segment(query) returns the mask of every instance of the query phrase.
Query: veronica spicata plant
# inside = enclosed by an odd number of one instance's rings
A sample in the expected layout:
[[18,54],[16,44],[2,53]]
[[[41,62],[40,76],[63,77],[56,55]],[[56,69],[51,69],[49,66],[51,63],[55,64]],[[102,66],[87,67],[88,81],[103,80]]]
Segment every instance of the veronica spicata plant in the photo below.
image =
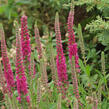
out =
[[[59,21],[59,16],[56,12],[55,21],[55,26],[54,31],[49,31],[54,34],[49,34],[48,29],[44,28],[46,34],[42,34],[45,36],[41,36],[39,29],[40,25],[35,24],[33,28],[35,33],[31,32],[34,37],[31,37],[32,40],[30,45],[30,39],[27,21],[30,21],[31,17],[29,20],[25,14],[21,18],[21,24],[16,21],[14,22],[15,26],[16,38],[16,47],[15,45],[16,51],[16,56],[15,67],[13,64],[12,69],[10,63],[15,64],[14,63],[11,57],[9,63],[8,52],[6,45],[5,37],[2,25],[0,23],[1,48],[2,58],[0,58],[0,109],[58,109],[108,109],[108,97],[109,93],[108,88],[108,80],[109,76],[107,73],[107,64],[106,60],[107,58],[107,54],[104,58],[104,52],[102,52],[101,59],[102,66],[102,71],[93,69],[93,65],[89,64],[89,60],[85,60],[86,53],[88,53],[87,48],[85,52],[84,41],[82,35],[82,29],[79,24],[77,31],[74,31],[74,8],[75,7],[71,6],[66,26],[68,31],[63,31],[68,33],[68,40],[64,39],[61,35],[60,27],[61,21]],[[80,36],[80,48],[83,55],[83,62],[79,57],[78,46],[76,38],[76,32],[78,32],[78,36]],[[63,42],[68,42],[68,50],[64,49],[67,45],[63,46]],[[33,47],[34,45],[34,49],[31,49],[31,43]],[[95,71],[93,76],[92,71]],[[13,51],[10,50],[12,54]],[[100,54],[98,53],[97,57]],[[19,4],[20,2],[16,2]],[[2,68],[1,66],[5,66]],[[14,28],[13,31],[14,33]],[[13,73],[12,71],[13,68]]]
[[16,32],[16,76],[17,86],[18,96],[19,94],[18,99],[19,101],[22,105],[22,107],[25,107],[26,103],[26,100],[29,104],[30,100],[30,99],[28,95],[27,82],[27,81],[24,70],[23,63],[23,56],[21,48],[21,39],[19,27],[16,21],[15,20]]
[[2,24],[0,24],[0,29],[1,43],[1,48],[2,54],[2,58],[4,69],[4,73],[7,85],[8,90],[12,95],[13,90],[14,92],[15,84],[14,77],[11,67],[8,56],[7,55],[7,48],[5,40],[5,36]]
[[25,71],[28,72],[29,70],[29,74],[31,74],[30,69],[31,69],[30,62],[31,58],[30,60],[31,54],[31,50],[30,43],[30,39],[28,31],[27,18],[27,16],[23,15],[21,18],[21,47],[23,55],[23,59],[25,68]]
[[[78,87],[78,83],[77,74],[75,73],[80,72],[79,66],[78,62],[79,64],[78,58],[79,60],[78,54],[77,43],[75,41],[75,36],[73,28],[74,14],[74,10],[72,6],[71,5],[71,9],[69,13],[68,20],[68,28],[69,42],[68,46],[69,50],[69,58],[71,66],[72,71],[72,75],[73,87],[73,91],[75,95],[75,96],[77,99],[79,104],[82,105],[80,101],[80,97]],[[75,62],[72,62],[73,61]]]
[[61,37],[60,27],[59,22],[59,17],[58,13],[56,13],[55,22],[55,27],[56,41],[57,54],[56,58],[56,62],[58,75],[58,81],[59,79],[58,83],[60,90],[59,89],[60,93],[62,93],[62,97],[65,98],[66,93],[68,86],[68,80],[67,71],[65,57],[63,51]]

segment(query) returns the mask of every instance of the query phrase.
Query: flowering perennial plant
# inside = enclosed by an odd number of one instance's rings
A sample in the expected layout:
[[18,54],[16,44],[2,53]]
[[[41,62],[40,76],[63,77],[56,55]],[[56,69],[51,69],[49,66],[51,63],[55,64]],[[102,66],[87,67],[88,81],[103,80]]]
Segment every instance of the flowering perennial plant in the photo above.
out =
[[7,89],[5,83],[6,83],[2,69],[1,60],[0,61],[0,85],[2,88],[2,92],[5,96],[5,93],[7,93]]
[[27,82],[24,70],[23,63],[23,59],[21,47],[21,38],[19,32],[20,32],[19,29],[17,22],[15,22],[16,28],[16,73],[17,77],[16,75],[17,85],[17,89],[19,97],[18,98],[19,102],[20,102],[24,99],[26,99],[27,102],[30,102],[29,96],[28,95]]
[[[75,96],[77,99],[79,104],[82,105],[80,102],[80,97],[78,87],[78,82],[76,74],[76,72],[80,72],[79,65],[78,64],[78,60],[79,56],[78,58],[77,44],[75,41],[75,35],[73,29],[73,24],[74,16],[74,12],[71,6],[71,9],[69,13],[68,20],[68,26],[69,40],[69,46],[68,44],[69,50],[69,57],[72,71],[72,75],[73,87],[73,91],[75,95]],[[74,61],[73,63],[71,62]]]
[[30,73],[31,66],[30,68],[30,64],[31,50],[30,43],[30,39],[28,31],[27,20],[27,16],[23,15],[21,18],[21,43],[22,47],[23,59],[26,71],[28,70],[26,69],[28,69]]
[[44,59],[43,53],[42,52],[42,48],[40,39],[39,30],[37,26],[37,22],[36,21],[34,28],[35,35],[36,45],[37,50],[38,54],[38,57],[40,61],[40,65],[41,75],[40,75],[44,86],[49,92],[48,80],[46,68],[46,63]]
[[73,28],[74,12],[72,8],[71,9],[69,13],[68,20],[68,27],[69,41],[68,47],[69,49],[69,58],[71,61],[73,55],[75,58],[75,65],[77,72],[81,72],[80,71],[78,63],[78,59],[80,59],[78,57],[77,44],[75,41],[75,36]]
[[[16,20],[14,23],[16,32],[16,45],[15,49],[16,61],[14,61],[16,65],[12,67],[15,73],[12,72],[10,63],[8,58],[4,32],[2,24],[0,24],[0,32],[2,60],[0,57],[0,96],[3,95],[2,102],[0,98],[0,108],[4,109],[6,106],[6,109],[47,109],[51,108],[58,109],[64,108],[67,109],[71,108],[72,109],[88,109],[90,108],[95,109],[102,108],[102,98],[101,100],[102,91],[104,97],[109,94],[103,92],[108,91],[108,76],[105,70],[105,59],[103,51],[101,57],[102,69],[103,75],[99,76],[99,73],[92,76],[90,73],[93,67],[86,65],[85,56],[85,51],[83,43],[81,27],[79,24],[78,29],[78,35],[81,35],[80,42],[81,40],[80,46],[83,57],[84,63],[80,60],[80,67],[79,65],[79,61],[78,50],[75,35],[73,28],[74,24],[74,7],[71,6],[71,9],[69,13],[67,26],[68,28],[68,56],[65,57],[63,50],[62,41],[61,37],[59,17],[58,13],[56,13],[55,22],[55,28],[56,44],[54,44],[52,34],[48,34],[48,29],[44,28],[47,33],[45,37],[41,41],[40,38],[39,30],[36,22],[35,24],[34,29],[35,36],[35,40],[37,52],[38,55],[34,56],[35,52],[35,49],[31,49],[27,23],[27,16],[23,15],[21,18],[21,26],[19,29],[19,25]],[[82,71],[81,76],[79,81],[77,77],[80,73],[80,68],[81,66]],[[100,89],[99,92],[93,94],[97,89]],[[66,66],[66,62],[70,62],[70,65]],[[91,96],[87,95],[92,93],[93,97],[89,97]],[[2,63],[4,68],[2,72]],[[14,75],[16,76],[16,80],[14,80]],[[11,54],[14,50],[10,50]],[[97,81],[98,77],[101,79]],[[106,104],[108,100],[106,97]],[[54,51],[54,50],[56,50],[56,55]],[[97,72],[101,72],[98,69]],[[101,85],[101,81],[104,82]],[[12,57],[11,62],[13,63]],[[69,75],[69,80],[67,79]],[[92,77],[94,78],[92,82]],[[80,97],[80,93],[81,95],[83,97]],[[86,101],[81,101],[86,99]],[[88,87],[90,90],[89,92]]]
[[56,44],[57,51],[56,62],[57,66],[58,78],[59,82],[58,83],[59,87],[61,87],[61,93],[64,93],[62,94],[63,96],[66,95],[66,91],[68,87],[68,79],[66,65],[65,61],[65,57],[63,51],[61,37],[60,28],[59,21],[59,17],[58,13],[56,13],[55,24],[55,30],[56,38],[56,42],[57,46]]
[[7,49],[6,45],[4,32],[2,24],[0,24],[0,28],[1,42],[1,48],[2,54],[2,58],[4,69],[4,73],[7,84],[8,91],[12,93],[13,88],[14,90],[15,84],[14,78],[13,74],[9,60],[9,59],[7,55]]

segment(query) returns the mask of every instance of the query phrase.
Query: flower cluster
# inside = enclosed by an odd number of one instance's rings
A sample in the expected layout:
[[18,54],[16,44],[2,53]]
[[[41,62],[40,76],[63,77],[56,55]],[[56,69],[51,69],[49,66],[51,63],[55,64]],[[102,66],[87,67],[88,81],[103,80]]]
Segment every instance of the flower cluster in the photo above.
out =
[[16,75],[17,85],[17,90],[19,95],[18,99],[21,103],[21,101],[25,95],[26,97],[27,102],[31,101],[29,99],[27,86],[27,82],[24,70],[23,63],[23,59],[21,47],[21,40],[19,32],[19,28],[17,22],[16,23],[16,71],[17,77]]
[[13,74],[9,60],[8,56],[7,55],[7,49],[5,39],[4,31],[2,25],[3,24],[0,24],[0,28],[1,42],[1,48],[2,54],[2,58],[4,69],[5,78],[7,83],[7,87],[10,93],[11,91],[11,94],[14,87],[15,87],[15,83]]
[[75,35],[73,29],[73,24],[74,16],[74,12],[72,8],[71,9],[69,13],[68,22],[68,27],[69,41],[69,46],[68,44],[69,50],[69,56],[72,72],[72,76],[73,86],[73,90],[74,94],[77,99],[79,104],[82,105],[80,101],[80,97],[78,87],[78,82],[76,74],[76,72],[80,72],[79,66],[78,63],[79,56],[78,58],[77,44],[75,41]]
[[6,92],[7,94],[7,89],[5,83],[6,83],[2,69],[1,60],[0,61],[0,88],[3,94],[5,95]]
[[61,37],[60,28],[59,21],[59,17],[57,12],[56,16],[55,21],[55,28],[56,38],[56,42],[57,46],[56,44],[57,50],[57,54],[56,59],[57,69],[59,82],[58,83],[59,86],[63,88],[61,89],[64,96],[65,95],[68,85],[68,79],[66,65],[65,61],[65,57],[63,51]]
[[78,57],[77,44],[75,41],[75,36],[73,28],[74,12],[72,8],[69,13],[68,22],[68,27],[69,41],[69,46],[68,44],[69,52],[69,58],[71,61],[73,55],[75,58],[75,65],[77,72],[81,72],[80,71],[78,63],[78,59],[80,59]]
[[30,64],[31,50],[30,43],[30,39],[28,31],[27,22],[27,16],[23,15],[21,18],[21,43],[22,47],[23,59],[25,67],[25,69],[29,69],[29,73],[30,71],[30,67],[31,69]]

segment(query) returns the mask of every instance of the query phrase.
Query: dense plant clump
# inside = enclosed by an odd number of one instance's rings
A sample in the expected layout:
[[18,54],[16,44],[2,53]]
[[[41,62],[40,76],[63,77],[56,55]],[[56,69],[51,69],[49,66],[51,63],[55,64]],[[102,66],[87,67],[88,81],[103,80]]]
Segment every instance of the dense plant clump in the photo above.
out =
[[[106,45],[106,50],[101,52],[101,54],[99,57],[100,51],[96,54],[93,48],[94,42],[92,45],[92,53],[88,48],[89,45],[87,45],[83,36],[86,31],[81,29],[83,28],[79,23],[77,28],[74,24],[76,13],[75,9],[74,11],[75,6],[80,5],[88,4],[87,7],[87,12],[93,9],[96,4],[92,7],[91,3],[99,2],[91,0],[93,1],[88,0],[84,1],[79,0],[77,1],[72,0],[71,4],[68,0],[69,5],[64,4],[65,8],[66,7],[70,6],[70,10],[66,18],[66,23],[64,24],[67,29],[63,33],[63,25],[60,17],[57,11],[54,21],[54,28],[49,31],[49,27],[45,26],[43,36],[40,33],[40,24],[38,19],[36,20],[34,26],[31,26],[32,31],[30,31],[29,17],[25,16],[28,15],[25,11],[21,17],[21,20],[16,20],[12,23],[14,24],[13,30],[16,40],[13,41],[11,50],[7,48],[7,44],[5,40],[5,35],[3,27],[2,23],[0,23],[0,33],[1,47],[0,70],[0,96],[2,95],[2,99],[0,98],[0,109],[108,109],[109,105],[108,100],[109,102],[109,90],[108,85],[109,75],[107,72],[107,54],[108,49],[107,47],[108,43],[104,41],[103,44]],[[91,23],[87,25],[85,29],[90,31],[90,33],[95,32],[102,30],[99,28],[93,31],[96,22],[98,28],[98,24],[104,24],[109,21],[104,21],[99,17],[96,18],[99,20],[96,20]],[[103,28],[107,31],[103,31],[99,33],[106,33],[107,35],[108,25],[107,28]],[[10,0],[8,3],[8,7],[14,4]],[[25,1],[19,1],[15,4],[21,4]],[[96,60],[93,60],[92,55],[95,55]],[[63,37],[63,35],[66,31],[66,37]],[[91,8],[92,9],[88,9],[90,4]],[[14,53],[14,55],[12,56],[9,55]],[[100,61],[97,63],[98,58]],[[101,4],[106,2],[100,2]],[[28,1],[23,4],[27,3],[28,5]],[[12,17],[12,14],[9,15]],[[100,59],[101,55],[101,60]]]

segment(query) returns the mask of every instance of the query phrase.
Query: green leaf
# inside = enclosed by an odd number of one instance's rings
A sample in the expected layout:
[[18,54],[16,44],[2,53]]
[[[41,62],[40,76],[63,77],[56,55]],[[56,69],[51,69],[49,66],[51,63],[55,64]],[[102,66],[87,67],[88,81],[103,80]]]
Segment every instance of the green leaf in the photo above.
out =
[[79,59],[79,64],[81,68],[81,70],[82,70],[86,73],[85,67],[81,59]]
[[31,29],[32,27],[33,21],[33,17],[29,17],[28,20],[28,28]]
[[99,34],[98,35],[98,39],[103,45],[107,46],[109,43],[109,31],[105,31]]
[[49,109],[56,109],[57,103],[51,103],[49,107]]
[[90,73],[91,69],[89,65],[87,65],[86,68],[86,72],[89,77],[90,77]]
[[8,0],[8,5],[11,6],[14,2],[16,0]]
[[0,8],[0,14],[2,14],[6,11],[7,5],[1,5]]
[[27,0],[20,0],[14,3],[17,5],[31,5],[33,3],[31,1]]

